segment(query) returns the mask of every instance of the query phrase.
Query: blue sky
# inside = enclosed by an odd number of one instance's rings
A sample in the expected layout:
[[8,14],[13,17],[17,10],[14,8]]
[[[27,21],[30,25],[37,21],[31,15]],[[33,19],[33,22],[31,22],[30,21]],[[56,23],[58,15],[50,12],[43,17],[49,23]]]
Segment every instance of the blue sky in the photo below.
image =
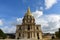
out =
[[[15,23],[21,23],[22,22],[22,19],[25,13],[25,14],[29,6],[33,15],[34,15],[35,19],[38,19],[36,21],[37,24],[41,24],[42,25],[42,29],[44,32],[55,32],[59,28],[59,25],[58,24],[60,24],[60,19],[59,18],[60,18],[60,0],[0,0],[0,27],[4,32],[7,32],[7,33],[12,33],[12,32],[15,32],[16,28],[15,26],[16,24]],[[55,27],[55,28],[54,28],[54,25],[56,25],[58,28]],[[11,30],[9,31],[9,29]],[[44,31],[45,29],[46,31]],[[55,18],[56,18],[56,21]],[[52,25],[50,26],[50,25]],[[47,26],[45,27],[45,26]],[[13,29],[15,29],[13,30]],[[56,30],[54,31],[54,30]],[[50,19],[49,18],[50,18]],[[18,21],[18,22],[17,21]],[[38,21],[39,21],[39,22]],[[55,23],[55,24],[54,23]],[[54,25],[53,24],[54,24]],[[58,26],[57,25],[58,25]],[[53,27],[53,28],[52,27]],[[50,28],[50,29],[49,29]],[[53,28],[54,28],[54,29]],[[44,30],[43,30],[44,29]],[[52,30],[51,29],[52,29]]]
[[[39,9],[39,6],[42,6],[40,5],[40,0],[37,1],[37,0],[30,0],[28,1],[28,0],[0,0],[0,12],[1,14],[0,15],[1,15],[1,17],[7,17],[8,16],[8,17],[22,17],[25,13],[28,7],[31,7],[31,11],[35,11],[38,8]],[[42,3],[44,3],[42,2]],[[43,5],[43,4],[42,5]]]

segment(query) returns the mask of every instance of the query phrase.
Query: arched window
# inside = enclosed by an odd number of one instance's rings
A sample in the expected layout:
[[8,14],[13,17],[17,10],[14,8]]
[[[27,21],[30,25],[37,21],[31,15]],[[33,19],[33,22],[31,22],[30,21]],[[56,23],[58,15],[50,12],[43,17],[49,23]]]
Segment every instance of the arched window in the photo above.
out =
[[28,16],[28,19],[30,19],[30,16]]
[[26,19],[25,22],[26,24]]
[[21,37],[21,33],[19,33],[19,37]]
[[28,25],[28,30],[30,30],[30,25]]
[[21,30],[21,26],[20,25],[19,30]]

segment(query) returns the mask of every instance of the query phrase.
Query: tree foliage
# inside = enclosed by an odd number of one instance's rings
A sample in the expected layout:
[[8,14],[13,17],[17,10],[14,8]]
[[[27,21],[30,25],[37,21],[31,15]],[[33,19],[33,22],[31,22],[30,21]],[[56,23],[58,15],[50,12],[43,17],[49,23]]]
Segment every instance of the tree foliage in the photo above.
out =
[[56,37],[59,38],[60,38],[60,29],[59,27],[59,31],[55,32]]
[[0,39],[5,39],[6,38],[6,34],[0,29]]

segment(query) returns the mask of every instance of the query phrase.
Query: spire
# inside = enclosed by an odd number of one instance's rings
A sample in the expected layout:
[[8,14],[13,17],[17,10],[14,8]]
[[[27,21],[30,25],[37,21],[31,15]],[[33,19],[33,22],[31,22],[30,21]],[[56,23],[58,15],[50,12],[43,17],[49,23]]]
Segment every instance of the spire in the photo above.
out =
[[25,16],[28,15],[32,16],[29,6],[27,12],[25,15]]
[[30,10],[29,6],[27,12],[27,13],[31,13]]

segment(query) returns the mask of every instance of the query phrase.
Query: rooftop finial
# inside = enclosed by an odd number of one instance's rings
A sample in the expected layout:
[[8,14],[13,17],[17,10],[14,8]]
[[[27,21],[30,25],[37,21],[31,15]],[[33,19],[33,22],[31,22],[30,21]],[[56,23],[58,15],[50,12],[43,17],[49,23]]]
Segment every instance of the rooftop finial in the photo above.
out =
[[30,9],[30,7],[28,7],[27,13],[24,15],[31,15],[32,16]]
[[28,7],[27,13],[30,13],[30,7]]

